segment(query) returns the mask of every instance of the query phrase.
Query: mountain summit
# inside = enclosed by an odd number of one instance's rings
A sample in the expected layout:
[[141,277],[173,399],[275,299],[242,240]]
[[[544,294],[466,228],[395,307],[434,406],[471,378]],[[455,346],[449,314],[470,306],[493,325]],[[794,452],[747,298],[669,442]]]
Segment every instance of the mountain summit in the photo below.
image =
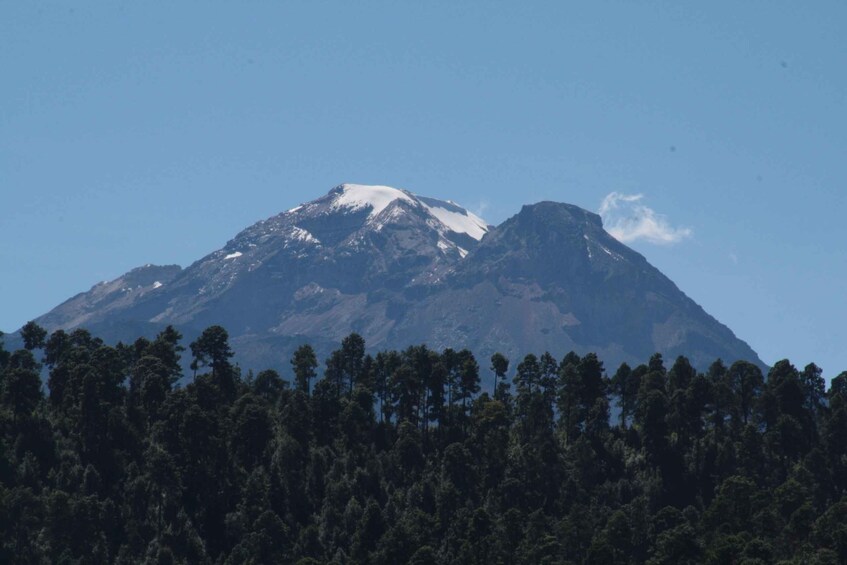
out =
[[214,323],[228,328],[241,365],[254,368],[283,367],[294,347],[308,341],[324,354],[350,332],[359,332],[372,349],[399,348],[422,342],[434,348],[468,348],[484,358],[498,350],[513,359],[526,353],[549,351],[558,357],[571,350],[597,352],[610,368],[621,362],[640,363],[657,351],[669,356],[686,355],[701,369],[718,357],[728,362],[743,358],[762,364],[750,347],[699,307],[639,254],[613,238],[604,230],[599,216],[572,205],[548,202],[524,206],[520,213],[495,227],[453,202],[424,197],[392,187],[341,184],[322,197],[252,225],[235,236],[225,246],[185,268],[146,265],[76,296],[36,320],[49,330],[85,327],[109,340],[132,339],[139,334],[152,334],[171,323],[190,338]]
[[444,347],[452,343],[470,343],[485,356],[499,350],[514,357],[529,351],[594,351],[612,368],[620,362],[641,363],[656,351],[670,358],[685,354],[696,367],[704,368],[719,357],[725,361],[750,360],[764,366],[752,349],[707,313],[642,256],[605,232],[600,216],[572,205],[550,202],[524,206],[520,212],[490,232],[466,260],[458,264],[443,283],[402,323],[404,342],[428,341]]

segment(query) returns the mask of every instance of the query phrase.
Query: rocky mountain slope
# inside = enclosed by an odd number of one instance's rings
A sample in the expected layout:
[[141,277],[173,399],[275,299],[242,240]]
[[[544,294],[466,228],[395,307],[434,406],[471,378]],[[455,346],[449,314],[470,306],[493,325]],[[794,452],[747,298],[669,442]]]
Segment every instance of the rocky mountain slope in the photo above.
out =
[[286,367],[290,353],[299,343],[310,342],[324,355],[351,331],[359,332],[374,351],[424,342],[435,348],[468,347],[483,358],[498,350],[511,357],[548,350],[558,357],[572,349],[578,352],[596,351],[611,369],[621,362],[641,363],[657,350],[670,357],[685,353],[701,369],[720,356],[726,362],[744,358],[762,364],[750,347],[704,311],[642,257],[604,232],[599,216],[571,205],[546,202],[526,206],[515,216],[495,228],[454,203],[419,196],[391,187],[343,184],[318,199],[250,226],[222,247],[186,268],[146,265],[74,297],[36,320],[48,329],[85,327],[108,340],[131,339],[138,335],[151,335],[168,323],[177,326],[190,339],[212,323],[227,327],[242,367]]

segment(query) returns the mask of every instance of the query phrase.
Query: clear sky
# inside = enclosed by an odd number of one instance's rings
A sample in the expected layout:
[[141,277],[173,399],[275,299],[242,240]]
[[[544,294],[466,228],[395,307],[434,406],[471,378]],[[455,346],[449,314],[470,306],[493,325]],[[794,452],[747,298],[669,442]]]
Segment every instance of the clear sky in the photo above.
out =
[[187,265],[220,246],[247,225],[319,196],[341,182],[390,185],[461,203],[496,224],[533,201],[556,200],[606,212],[607,224],[770,363],[785,356],[800,367],[814,360],[830,378],[847,366],[847,2],[769,2],[55,2],[0,2],[0,328],[9,332],[77,293],[144,263]]

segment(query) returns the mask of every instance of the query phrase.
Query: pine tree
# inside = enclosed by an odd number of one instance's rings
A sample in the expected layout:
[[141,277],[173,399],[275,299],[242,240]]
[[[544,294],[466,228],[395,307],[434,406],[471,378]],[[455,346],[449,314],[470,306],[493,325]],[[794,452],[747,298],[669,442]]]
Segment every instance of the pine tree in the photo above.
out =
[[315,378],[318,364],[316,355],[312,347],[308,344],[304,344],[297,348],[290,361],[295,377],[296,388],[308,395],[310,392],[310,381]]

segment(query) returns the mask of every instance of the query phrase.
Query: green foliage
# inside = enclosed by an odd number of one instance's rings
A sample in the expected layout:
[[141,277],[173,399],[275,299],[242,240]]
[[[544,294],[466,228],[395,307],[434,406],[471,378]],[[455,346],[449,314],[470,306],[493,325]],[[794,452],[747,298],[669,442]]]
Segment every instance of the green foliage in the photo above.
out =
[[295,352],[290,362],[294,373],[296,386],[300,390],[308,394],[310,391],[310,382],[317,375],[315,370],[318,365],[317,358],[313,349],[310,345],[306,344],[299,347]]
[[[320,380],[314,349],[303,344],[291,359],[291,376],[265,370],[242,381],[223,327],[211,326],[190,346],[195,377],[179,388],[181,335],[170,327],[153,339],[110,347],[83,330],[46,334],[34,324],[27,324],[24,350],[0,354],[0,563],[308,563],[422,564],[845,563],[847,552],[847,372],[833,379],[827,392],[820,368],[811,363],[800,372],[786,360],[776,364],[765,378],[757,366],[739,360],[728,367],[718,360],[702,375],[680,356],[668,370],[660,354],[633,368],[622,364],[610,379],[597,355],[569,353],[559,363],[548,353],[526,355],[516,367],[514,398],[505,379],[510,362],[499,353],[491,356],[492,388],[482,391],[479,363],[468,350],[433,351],[422,345],[368,356],[363,338],[353,333],[330,355]],[[39,379],[43,362],[49,372],[46,397]],[[621,416],[610,423],[610,404],[619,406]]]
[[47,336],[47,331],[38,325],[33,321],[29,321],[20,329],[21,336],[24,342],[24,348],[30,351],[37,349],[42,349],[45,345],[45,339]]

